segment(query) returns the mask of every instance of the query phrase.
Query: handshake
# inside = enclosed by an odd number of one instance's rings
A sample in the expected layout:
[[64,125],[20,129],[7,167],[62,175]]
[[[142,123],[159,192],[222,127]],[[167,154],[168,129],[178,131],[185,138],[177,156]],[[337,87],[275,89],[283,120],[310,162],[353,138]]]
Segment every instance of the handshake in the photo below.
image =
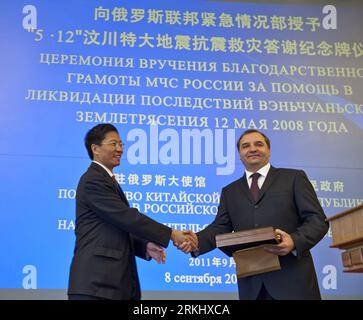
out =
[[[183,252],[187,254],[198,249],[199,245],[198,242],[198,238],[196,234],[190,230],[185,230],[183,231],[172,229],[171,239],[175,247],[176,247]],[[165,263],[166,257],[166,253],[164,249],[160,246],[150,241],[147,245],[147,251],[148,255],[159,263]]]
[[171,240],[173,241],[174,246],[175,246],[180,250],[187,254],[197,249],[198,249],[199,245],[198,242],[198,238],[196,234],[190,230],[179,231],[177,230],[172,230]]

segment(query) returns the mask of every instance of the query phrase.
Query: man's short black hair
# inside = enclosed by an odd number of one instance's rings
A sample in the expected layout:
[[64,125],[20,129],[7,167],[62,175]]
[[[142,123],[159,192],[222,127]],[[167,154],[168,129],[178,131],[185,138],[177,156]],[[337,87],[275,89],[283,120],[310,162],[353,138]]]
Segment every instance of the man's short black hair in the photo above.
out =
[[89,156],[92,161],[94,157],[93,154],[91,147],[92,144],[100,145],[101,143],[105,138],[106,134],[110,132],[114,132],[118,133],[116,127],[111,124],[99,124],[94,127],[88,131],[85,137],[85,146],[87,150]]
[[246,135],[252,133],[258,133],[262,135],[269,149],[270,149],[270,141],[268,137],[263,133],[258,130],[254,129],[249,129],[245,131],[242,134],[239,138],[237,144],[237,148],[239,151],[239,144],[242,138]]

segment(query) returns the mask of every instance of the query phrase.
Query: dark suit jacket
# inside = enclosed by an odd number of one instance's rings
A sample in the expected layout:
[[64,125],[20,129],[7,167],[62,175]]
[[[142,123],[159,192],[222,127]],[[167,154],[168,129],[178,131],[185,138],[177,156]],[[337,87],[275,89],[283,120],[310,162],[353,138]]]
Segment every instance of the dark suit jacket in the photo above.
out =
[[68,294],[82,294],[111,299],[140,299],[140,288],[136,266],[135,255],[146,259],[146,243],[151,241],[164,247],[168,245],[171,235],[171,229],[159,223],[140,213],[137,209],[131,208],[124,194],[104,169],[96,163],[92,163],[85,174],[81,178],[77,187],[76,202],[76,226],[75,230],[76,240],[74,255],[70,270]]
[[223,188],[218,211],[215,221],[205,229],[198,233],[200,254],[210,251],[216,247],[215,236],[219,234],[269,226],[280,229],[290,234],[295,244],[296,256],[292,253],[280,257],[281,270],[243,278],[238,280],[239,295],[240,299],[256,299],[263,283],[270,294],[276,299],[320,299],[320,293],[312,258],[309,250],[321,240],[327,232],[329,226],[314,190],[304,171],[289,169],[276,169],[271,166],[260,193],[260,197],[256,203],[252,199],[245,175],[238,180]]

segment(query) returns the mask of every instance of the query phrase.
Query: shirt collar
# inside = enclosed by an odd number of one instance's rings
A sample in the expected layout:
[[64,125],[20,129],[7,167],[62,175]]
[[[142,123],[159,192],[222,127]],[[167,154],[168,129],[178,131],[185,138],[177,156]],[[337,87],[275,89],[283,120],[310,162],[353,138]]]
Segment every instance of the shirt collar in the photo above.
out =
[[104,169],[105,169],[108,174],[112,177],[114,176],[113,172],[107,168],[107,167],[102,164],[101,163],[94,160],[92,161],[97,164],[103,168]]
[[[257,172],[260,173],[261,176],[266,177],[271,166],[270,162],[269,164],[268,162],[267,164],[258,170]],[[246,170],[245,171],[247,180],[249,179],[254,172],[253,172]]]

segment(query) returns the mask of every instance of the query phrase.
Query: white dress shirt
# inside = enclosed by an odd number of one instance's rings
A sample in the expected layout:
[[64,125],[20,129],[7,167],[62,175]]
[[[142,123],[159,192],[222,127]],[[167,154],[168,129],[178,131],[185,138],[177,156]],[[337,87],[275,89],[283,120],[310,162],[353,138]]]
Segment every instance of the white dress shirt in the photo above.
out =
[[[270,163],[267,163],[266,165],[257,171],[260,175],[257,182],[258,184],[259,189],[261,189],[268,173],[271,166]],[[249,188],[251,187],[252,181],[252,177],[251,177],[254,172],[251,172],[247,170],[245,170],[247,181]]]
[[114,175],[112,171],[110,170],[105,166],[99,162],[98,162],[94,160],[93,161],[93,162],[99,165],[106,170],[106,171],[111,177],[111,179]]

